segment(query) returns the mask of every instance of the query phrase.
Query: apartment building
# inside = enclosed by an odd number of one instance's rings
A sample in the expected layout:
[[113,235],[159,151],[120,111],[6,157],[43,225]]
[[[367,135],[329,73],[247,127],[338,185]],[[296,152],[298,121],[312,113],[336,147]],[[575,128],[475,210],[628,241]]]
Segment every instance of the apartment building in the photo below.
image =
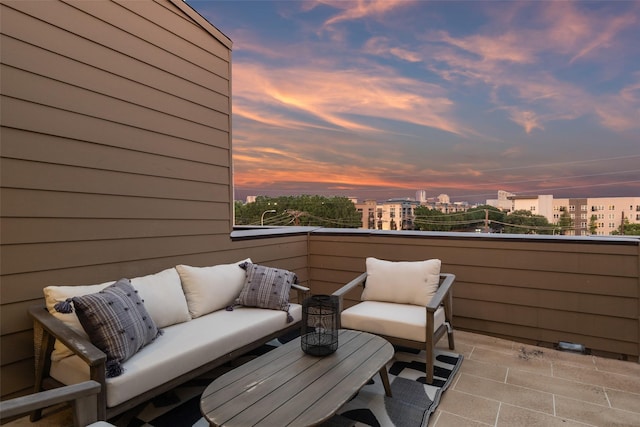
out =
[[589,229],[593,222],[596,235],[610,235],[620,227],[627,219],[629,223],[635,224],[640,223],[640,197],[612,197],[606,198],[568,199],[568,204],[566,208],[571,216],[575,219],[574,225],[576,235],[585,235],[590,234]]
[[[615,197],[593,198],[555,198],[551,195],[523,196],[512,195],[507,198],[511,201],[511,211],[520,210],[528,210],[535,214],[545,216],[550,223],[558,224],[562,216],[566,211],[572,222],[572,228],[563,233],[567,235],[609,235],[618,230],[621,224],[626,220],[630,223],[640,223],[640,197]],[[590,232],[593,227],[594,232]]]
[[553,195],[520,196],[512,195],[507,197],[511,202],[511,212],[519,210],[524,210],[532,212],[532,214],[545,216],[550,223],[554,223],[553,216]]
[[404,230],[413,229],[414,210],[420,203],[410,199],[392,199],[379,203],[374,200],[366,200],[362,203],[354,202],[357,211],[361,213],[362,221],[362,228],[367,229],[390,230]]
[[362,228],[367,229],[390,230],[409,230],[413,229],[413,223],[415,216],[415,208],[418,206],[424,206],[430,209],[434,209],[447,214],[467,211],[470,207],[469,202],[451,202],[448,195],[442,194],[435,198],[427,198],[419,191],[416,195],[421,196],[421,200],[413,200],[408,198],[392,199],[379,203],[374,200],[366,200],[361,203],[354,201],[357,211],[361,213],[362,221]]

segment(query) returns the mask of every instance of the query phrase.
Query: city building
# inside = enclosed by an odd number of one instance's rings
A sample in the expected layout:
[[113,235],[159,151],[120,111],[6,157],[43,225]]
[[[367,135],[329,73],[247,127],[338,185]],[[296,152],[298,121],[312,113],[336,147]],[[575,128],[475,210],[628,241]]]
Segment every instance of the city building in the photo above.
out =
[[355,202],[356,210],[362,214],[362,228],[367,229],[390,230],[404,230],[413,229],[414,208],[421,203],[414,200],[408,199],[392,199],[379,203],[374,200],[366,200],[362,203]]
[[515,194],[502,190],[498,190],[498,199],[490,199],[486,200],[486,205],[492,206],[497,208],[503,211],[508,212],[512,209],[512,201],[508,198],[513,196],[514,198]]
[[[552,224],[559,224],[564,213],[570,218],[570,229],[563,230],[564,235],[609,235],[618,231],[621,225],[627,221],[632,224],[640,223],[640,197],[614,197],[592,198],[562,198],[554,199],[553,195],[520,196],[512,194],[505,197],[511,204],[509,211],[526,210],[534,214],[543,216]],[[507,206],[501,198],[506,195],[499,192],[497,200],[487,200],[487,204],[499,207],[495,205]]]

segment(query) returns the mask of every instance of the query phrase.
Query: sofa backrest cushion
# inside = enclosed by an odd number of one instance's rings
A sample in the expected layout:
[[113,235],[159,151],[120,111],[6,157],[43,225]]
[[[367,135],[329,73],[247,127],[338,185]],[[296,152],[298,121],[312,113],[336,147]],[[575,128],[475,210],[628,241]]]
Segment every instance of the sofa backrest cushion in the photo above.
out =
[[[114,281],[110,281],[104,283],[92,285],[68,286],[48,286],[43,289],[47,309],[52,315],[79,334],[88,338],[75,313],[61,313],[56,310],[54,306],[58,303],[66,300],[75,296],[81,296],[97,292],[114,283]],[[51,357],[52,361],[57,361],[69,356],[73,355],[73,352],[56,339]]]
[[398,303],[426,306],[438,289],[441,264],[440,259],[432,259],[424,261],[407,261],[393,262],[370,257],[366,259],[367,276],[364,290],[361,297],[362,300]]
[[157,273],[145,276],[133,278],[131,280],[132,285],[139,293],[140,297],[144,302],[145,307],[156,324],[158,328],[162,328],[175,324],[191,320],[185,296],[183,292],[181,281],[176,268],[170,268]]
[[175,266],[181,280],[190,315],[194,318],[222,309],[234,304],[242,289],[245,281],[246,273],[239,265],[245,262],[251,262],[250,258],[235,263],[218,265],[206,267],[196,267],[184,265]]
[[[173,324],[190,320],[190,317],[180,279],[174,267],[158,273],[131,279],[132,286],[139,291],[139,296],[144,302],[146,308],[159,329]],[[80,296],[95,293],[114,283],[114,280],[100,284],[73,286],[49,286],[44,288],[45,303],[49,312],[79,334],[88,338],[75,313],[61,313],[55,310],[55,304],[76,296]],[[72,351],[56,340],[51,359],[56,361],[72,355]]]

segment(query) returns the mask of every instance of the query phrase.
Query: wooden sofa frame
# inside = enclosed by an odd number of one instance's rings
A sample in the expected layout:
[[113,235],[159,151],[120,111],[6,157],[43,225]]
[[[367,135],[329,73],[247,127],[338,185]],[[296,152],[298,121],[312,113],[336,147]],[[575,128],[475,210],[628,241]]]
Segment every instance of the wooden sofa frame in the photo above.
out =
[[[51,364],[51,356],[56,338],[82,359],[90,368],[90,379],[98,383],[101,387],[97,399],[97,410],[98,420],[107,420],[132,409],[163,393],[168,391],[219,366],[263,345],[272,340],[288,333],[299,331],[302,322],[294,322],[286,328],[263,337],[240,348],[231,351],[170,381],[152,389],[114,407],[106,407],[106,377],[105,373],[106,355],[87,339],[68,327],[61,321],[49,313],[47,307],[43,304],[30,307],[29,314],[34,322],[35,372],[34,392],[65,386],[49,376]],[[291,289],[296,291],[298,300],[300,304],[309,293],[309,288],[294,283]],[[33,411],[31,415],[31,421],[36,421],[42,417],[42,408]]]
[[[426,379],[429,384],[433,381],[434,369],[435,344],[447,333],[449,349],[454,350],[455,346],[452,326],[452,287],[455,280],[455,275],[447,273],[441,273],[438,289],[430,301],[425,307],[426,325],[426,342],[416,341],[390,336],[378,334],[394,345],[407,347],[426,351]],[[344,299],[346,295],[361,285],[360,294],[366,284],[367,273],[365,272],[332,294],[339,297],[339,309],[341,313],[344,308]],[[435,330],[434,314],[440,305],[444,305],[445,319],[444,323]],[[354,297],[359,301],[361,296],[357,292]]]
[[74,426],[79,426],[83,427],[97,422],[97,396],[101,388],[99,383],[90,380],[85,382],[62,387],[53,390],[49,390],[0,402],[0,420],[12,419],[29,413],[44,408],[63,403],[72,402]]

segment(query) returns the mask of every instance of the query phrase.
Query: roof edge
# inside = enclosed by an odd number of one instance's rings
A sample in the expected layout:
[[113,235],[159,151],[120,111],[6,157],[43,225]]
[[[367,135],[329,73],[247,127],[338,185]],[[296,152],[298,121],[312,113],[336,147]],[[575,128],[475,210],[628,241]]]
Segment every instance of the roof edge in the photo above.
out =
[[183,0],[167,0],[177,7],[198,25],[231,50],[233,42],[229,38]]

